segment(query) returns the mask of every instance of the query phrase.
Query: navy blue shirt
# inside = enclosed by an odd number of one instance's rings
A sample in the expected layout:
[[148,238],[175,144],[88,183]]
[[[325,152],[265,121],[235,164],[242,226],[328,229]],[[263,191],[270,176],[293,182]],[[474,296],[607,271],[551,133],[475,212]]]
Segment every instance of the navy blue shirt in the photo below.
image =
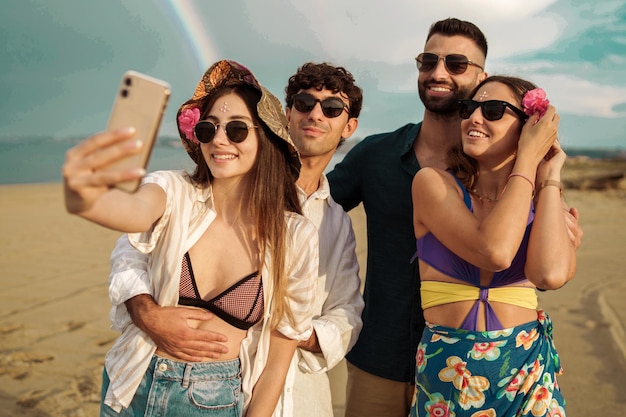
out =
[[363,203],[367,221],[367,261],[364,293],[365,307],[362,315],[363,327],[356,344],[346,357],[352,364],[369,373],[388,379],[403,382],[414,382],[416,349],[424,327],[424,323],[419,294],[419,276],[417,262],[409,263],[415,251],[411,188],[413,178],[420,167],[412,147],[421,127],[420,123],[406,125],[393,132],[378,134],[367,137],[351,149],[344,158],[328,175],[332,197],[347,211]]

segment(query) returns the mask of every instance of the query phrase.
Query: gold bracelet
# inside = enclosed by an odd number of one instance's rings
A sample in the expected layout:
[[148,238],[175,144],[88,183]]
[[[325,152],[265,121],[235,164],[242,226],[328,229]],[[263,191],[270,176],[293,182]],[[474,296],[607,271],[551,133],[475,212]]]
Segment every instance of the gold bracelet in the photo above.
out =
[[563,184],[562,182],[554,180],[544,180],[542,181],[541,181],[537,190],[537,193],[547,186],[554,186],[558,188],[559,189],[559,193],[562,194]]
[[512,172],[508,177],[507,182],[513,177],[517,176],[522,178],[526,180],[531,186],[532,190],[532,197],[536,196],[535,195],[535,186],[534,181],[524,174],[522,173]]

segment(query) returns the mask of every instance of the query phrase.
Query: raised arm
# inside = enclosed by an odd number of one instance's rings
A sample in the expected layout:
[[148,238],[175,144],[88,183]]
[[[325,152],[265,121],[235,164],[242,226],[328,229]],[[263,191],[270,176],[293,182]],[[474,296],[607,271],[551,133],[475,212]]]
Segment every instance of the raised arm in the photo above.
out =
[[576,269],[576,244],[571,238],[568,228],[567,217],[563,204],[562,196],[561,171],[566,159],[566,155],[557,141],[538,169],[537,178],[538,185],[535,210],[535,217],[530,236],[525,273],[529,280],[539,288],[546,289],[556,289],[562,286],[574,276]]
[[141,148],[142,142],[125,141],[134,134],[134,129],[125,129],[112,132],[105,132],[94,135],[67,151],[65,162],[62,168],[66,209],[71,213],[106,227],[123,232],[145,232],[162,215],[165,208],[165,194],[161,188],[150,184],[143,186],[135,193],[131,194],[112,188],[114,184],[141,177],[145,170],[121,170],[109,172],[101,169],[110,164],[135,153]]
[[516,175],[509,177],[507,184],[497,204],[485,218],[479,219],[467,210],[453,179],[447,172],[431,168],[424,168],[417,173],[414,179],[412,188],[414,211],[414,227],[417,238],[430,231],[447,247],[462,258],[482,269],[490,271],[498,271],[509,267],[517,252],[525,231],[530,205],[534,190],[534,182],[539,164],[556,139],[559,117],[555,112],[554,106],[550,106],[545,115],[535,124],[537,116],[532,116],[524,126],[518,144],[518,151],[512,171]]

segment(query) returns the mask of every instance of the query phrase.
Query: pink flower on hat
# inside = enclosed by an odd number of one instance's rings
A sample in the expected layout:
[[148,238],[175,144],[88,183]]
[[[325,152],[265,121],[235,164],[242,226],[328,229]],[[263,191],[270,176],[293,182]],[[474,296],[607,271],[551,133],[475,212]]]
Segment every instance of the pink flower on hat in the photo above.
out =
[[180,131],[184,134],[187,139],[193,143],[199,144],[200,143],[195,136],[194,129],[195,125],[198,123],[200,116],[200,112],[198,108],[194,107],[195,108],[187,108],[181,111],[180,115],[178,117],[178,123]]
[[532,116],[533,114],[538,113],[540,118],[544,115],[550,103],[548,99],[546,98],[546,94],[544,90],[540,88],[536,88],[528,91],[524,96],[522,102],[522,106],[524,111],[528,116]]

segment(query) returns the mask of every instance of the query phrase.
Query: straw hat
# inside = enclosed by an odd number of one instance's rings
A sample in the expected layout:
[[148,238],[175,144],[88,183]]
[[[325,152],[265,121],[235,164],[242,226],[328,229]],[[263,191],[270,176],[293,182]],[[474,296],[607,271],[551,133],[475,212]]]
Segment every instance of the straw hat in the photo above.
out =
[[299,154],[288,132],[288,123],[282,106],[279,100],[256,80],[254,76],[248,68],[234,61],[224,60],[215,63],[206,71],[198,84],[192,97],[181,105],[177,113],[177,124],[182,143],[190,157],[197,163],[203,158],[200,149],[200,145],[193,133],[187,132],[181,126],[181,113],[189,114],[189,110],[195,109],[196,115],[201,110],[205,101],[219,88],[236,85],[247,85],[253,87],[261,93],[261,97],[257,104],[257,112],[263,124],[279,139],[285,142],[287,146],[281,147],[292,171],[296,178],[299,176],[301,165]]

